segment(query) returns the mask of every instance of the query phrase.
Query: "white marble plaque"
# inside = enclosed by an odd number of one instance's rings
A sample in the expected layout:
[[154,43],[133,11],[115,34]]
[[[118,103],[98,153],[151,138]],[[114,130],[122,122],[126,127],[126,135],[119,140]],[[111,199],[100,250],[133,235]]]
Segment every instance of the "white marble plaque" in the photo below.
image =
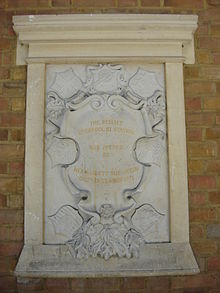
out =
[[138,256],[140,247],[147,243],[158,242],[169,242],[168,178],[167,165],[166,108],[163,65],[122,64],[76,65],[47,65],[45,152],[45,244],[66,244],[73,257],[81,258],[94,257],[101,257],[107,260],[112,256],[129,258]]

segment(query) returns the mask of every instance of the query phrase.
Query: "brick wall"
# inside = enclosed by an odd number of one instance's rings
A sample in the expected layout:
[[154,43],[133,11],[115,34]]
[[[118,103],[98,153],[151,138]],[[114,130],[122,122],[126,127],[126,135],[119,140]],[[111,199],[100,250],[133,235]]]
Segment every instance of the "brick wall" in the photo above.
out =
[[[167,293],[220,293],[220,183],[220,0],[0,0],[0,292],[42,292],[86,292],[93,293],[104,292]],[[24,137],[26,74],[26,66],[15,66],[15,58],[16,38],[12,28],[12,15],[33,14],[81,13],[164,13],[199,14],[199,28],[196,34],[195,46],[196,50],[196,65],[184,66],[185,84],[185,96],[187,131],[190,212],[190,235],[191,243],[201,270],[200,274],[193,276],[138,278],[68,279],[22,279],[18,280],[12,275],[23,244],[24,156]]]

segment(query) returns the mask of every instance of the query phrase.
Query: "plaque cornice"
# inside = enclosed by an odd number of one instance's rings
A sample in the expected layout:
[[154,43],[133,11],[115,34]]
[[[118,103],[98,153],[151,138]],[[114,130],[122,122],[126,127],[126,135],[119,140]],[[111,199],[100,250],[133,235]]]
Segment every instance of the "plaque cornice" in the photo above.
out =
[[[129,14],[108,14],[102,15],[96,14],[74,15],[41,15],[13,16],[14,30],[18,36],[17,55],[17,65],[26,64],[26,58],[37,58],[48,57],[47,48],[54,57],[61,58],[67,56],[70,58],[80,54],[81,57],[88,57],[88,47],[91,51],[91,44],[94,48],[94,53],[90,52],[90,56],[95,55],[97,45],[102,47],[99,53],[102,57],[107,57],[104,52],[107,47],[114,51],[116,56],[122,56],[121,51],[130,51],[127,45],[131,46],[132,56],[143,57],[155,56],[161,58],[171,57],[182,58],[185,63],[189,64],[194,62],[194,45],[193,34],[197,27],[197,16],[193,15]],[[71,53],[73,45],[81,45]],[[54,48],[54,55],[53,52],[53,45],[59,45],[60,50]],[[61,49],[66,47],[70,48],[67,53]],[[135,46],[141,46],[142,50],[135,50]],[[168,48],[173,47],[169,54]],[[155,47],[160,48],[155,51]],[[35,49],[37,49],[38,55]]]

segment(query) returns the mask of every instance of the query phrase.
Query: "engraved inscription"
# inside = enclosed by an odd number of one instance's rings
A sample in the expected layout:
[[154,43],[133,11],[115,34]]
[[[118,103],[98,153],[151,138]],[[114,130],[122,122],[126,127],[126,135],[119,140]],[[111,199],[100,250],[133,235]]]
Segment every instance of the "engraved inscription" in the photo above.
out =
[[133,130],[129,128],[123,127],[123,121],[107,119],[103,119],[105,120],[97,120],[88,122],[91,126],[87,128],[79,128],[79,134],[82,135],[88,133],[97,133],[95,134],[102,133],[110,133],[108,132],[115,133],[126,134],[130,135],[134,134]]

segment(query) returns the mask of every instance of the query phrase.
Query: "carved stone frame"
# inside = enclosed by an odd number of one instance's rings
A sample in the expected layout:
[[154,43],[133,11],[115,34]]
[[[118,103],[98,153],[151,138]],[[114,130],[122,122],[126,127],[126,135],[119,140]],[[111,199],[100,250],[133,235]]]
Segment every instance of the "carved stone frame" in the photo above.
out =
[[[16,274],[20,276],[66,277],[81,276],[104,276],[182,274],[191,274],[199,271],[189,243],[188,195],[185,120],[183,76],[183,63],[190,64],[194,63],[194,45],[193,34],[197,27],[197,16],[189,15],[108,15],[61,15],[17,16],[13,17],[14,29],[18,36],[17,47],[17,65],[28,64],[27,88],[26,119],[25,175],[25,244],[16,269]],[[53,64],[127,61],[133,61],[165,64],[168,136],[170,224],[170,243],[146,244],[146,258],[142,260],[120,260],[121,266],[115,259],[106,266],[105,260],[96,260],[95,269],[93,260],[88,260],[86,265],[75,261],[68,262],[67,250],[58,246],[44,245],[44,136],[45,79],[46,65]],[[173,256],[175,261],[170,261]],[[166,259],[165,265],[163,255]]]

